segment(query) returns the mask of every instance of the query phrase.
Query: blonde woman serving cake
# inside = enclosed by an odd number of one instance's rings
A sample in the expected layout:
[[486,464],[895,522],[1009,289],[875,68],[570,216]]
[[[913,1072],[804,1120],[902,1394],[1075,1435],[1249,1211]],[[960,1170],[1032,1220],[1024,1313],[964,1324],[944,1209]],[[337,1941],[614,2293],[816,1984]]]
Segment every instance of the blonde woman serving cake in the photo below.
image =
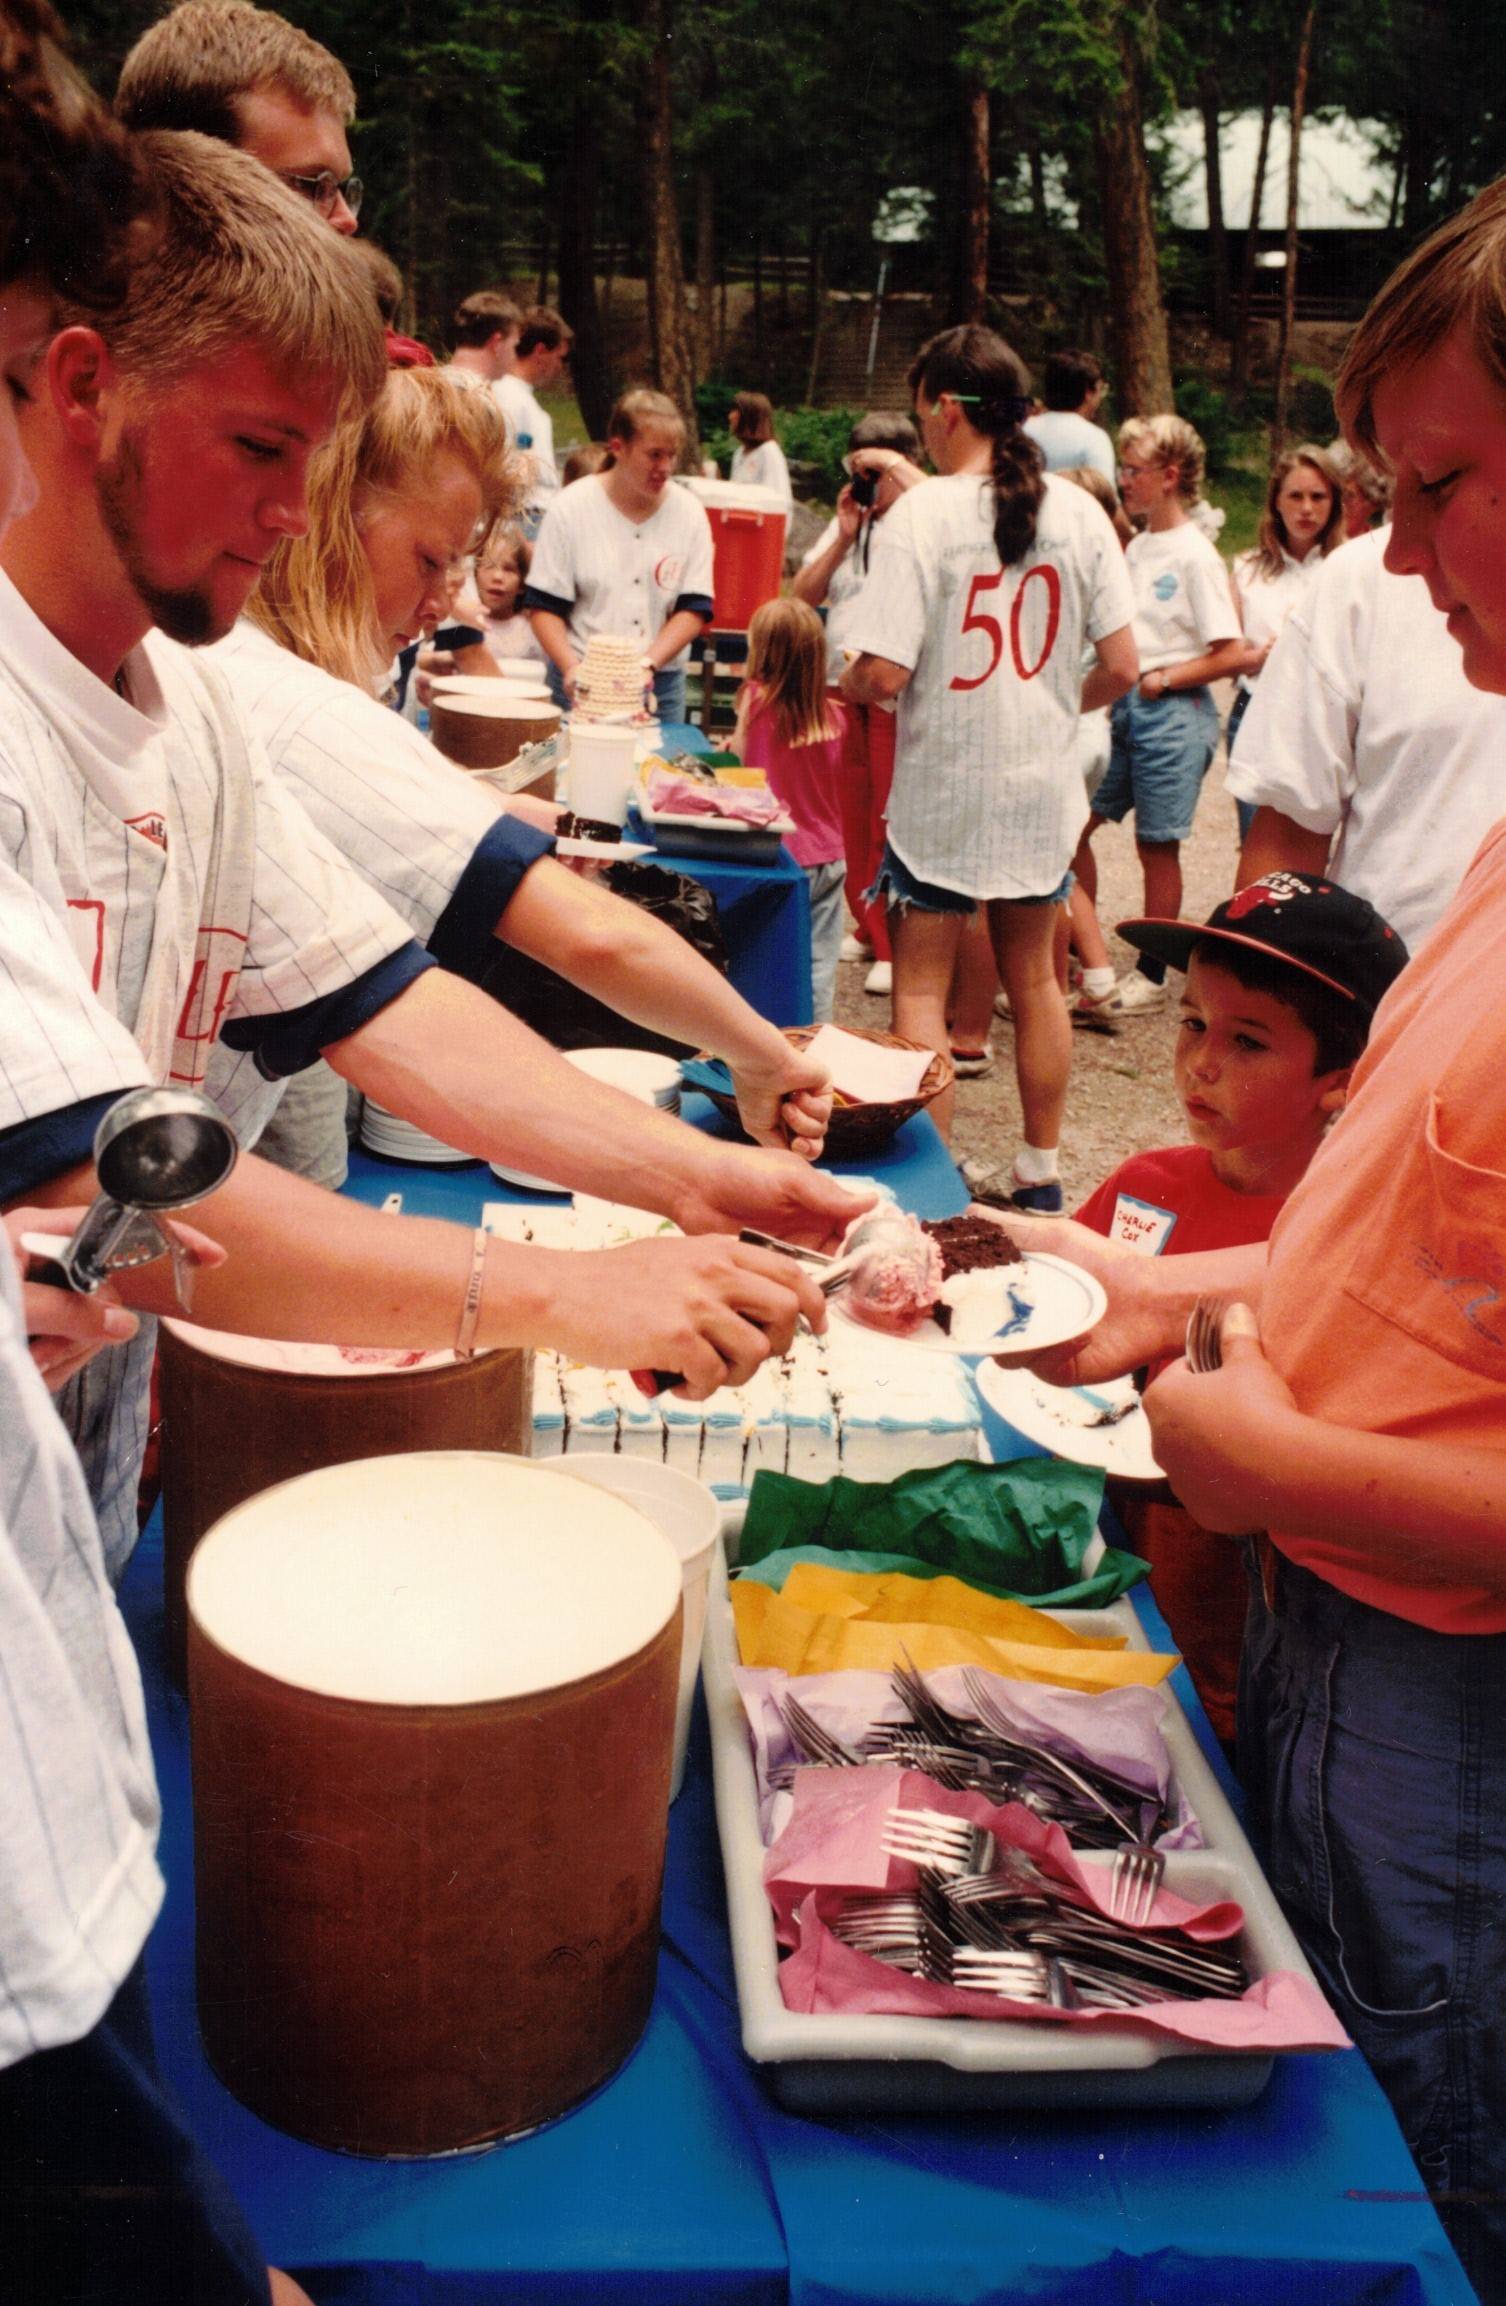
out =
[[684,445],[684,427],[678,411],[665,395],[641,388],[623,395],[612,411],[608,431],[609,464],[565,489],[550,506],[538,534],[523,603],[550,664],[550,687],[560,705],[573,703],[582,660],[594,635],[626,638],[640,644],[643,675],[660,719],[684,718],[684,667],[689,647],[713,613],[712,546],[709,522],[696,498],[670,484]]

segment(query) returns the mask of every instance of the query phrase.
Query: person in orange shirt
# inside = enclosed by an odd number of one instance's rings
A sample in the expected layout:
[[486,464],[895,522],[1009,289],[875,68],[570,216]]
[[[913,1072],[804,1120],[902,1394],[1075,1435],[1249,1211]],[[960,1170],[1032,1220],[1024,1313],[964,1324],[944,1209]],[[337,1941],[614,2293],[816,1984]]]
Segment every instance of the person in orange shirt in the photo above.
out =
[[[1078,1213],[1079,1222],[1146,1255],[1178,1255],[1264,1242],[1344,1104],[1350,1072],[1363,1050],[1376,1007],[1407,962],[1406,947],[1366,900],[1317,877],[1282,873],[1257,881],[1215,909],[1207,924],[1140,919],[1118,924],[1128,943],[1186,974],[1173,1070],[1190,1142],[1133,1155],[1100,1184]],[[1235,1548],[1199,1525],[1166,1484],[1114,1484],[1114,1503],[1133,1549],[1151,1563],[1154,1592],[1215,1731],[1227,1745],[1234,1739],[1236,1691],[1246,1610],[1245,1576]],[[1152,1381],[1167,1362],[1151,1364]]]
[[[1263,1530],[1240,1696],[1240,1756],[1275,1886],[1332,2001],[1379,2076],[1484,2306],[1506,2302],[1506,1598],[1506,1023],[1497,994],[1506,947],[1506,824],[1494,826],[1451,906],[1381,1008],[1343,1115],[1279,1218],[1268,1247],[1148,1260],[1058,1223],[1041,1245],[1093,1264],[1110,1282],[1111,1307],[1098,1332],[1040,1365],[1048,1376],[1084,1379],[1123,1371],[1170,1349],[1200,1292],[1236,1297],[1223,1319],[1223,1367],[1206,1375],[1175,1361],[1146,1396],[1158,1456],[1188,1508],[1211,1531]],[[1500,542],[1506,492],[1506,179],[1415,250],[1381,291],[1352,340],[1337,389],[1346,434],[1394,476],[1388,568],[1424,577],[1476,688],[1506,695],[1506,557]]]

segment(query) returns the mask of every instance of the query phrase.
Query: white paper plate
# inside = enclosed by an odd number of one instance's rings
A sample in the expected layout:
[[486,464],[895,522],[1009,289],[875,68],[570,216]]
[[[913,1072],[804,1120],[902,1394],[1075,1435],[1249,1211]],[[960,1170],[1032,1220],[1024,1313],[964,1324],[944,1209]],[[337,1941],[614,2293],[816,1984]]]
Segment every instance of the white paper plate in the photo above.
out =
[[554,1181],[541,1178],[493,1162],[490,1166],[493,1175],[500,1181],[521,1189],[554,1196],[567,1196],[570,1189]]
[[[1023,1436],[1061,1458],[1133,1480],[1153,1481],[1165,1478],[1153,1455],[1149,1422],[1129,1378],[1106,1381],[1085,1390],[1052,1386],[1025,1369],[1008,1369],[988,1361],[976,1373],[977,1387],[985,1402]],[[1129,1415],[1113,1425],[1096,1425],[1097,1402],[1136,1402]]]
[[574,836],[557,838],[555,854],[562,859],[586,859],[606,862],[635,860],[653,853],[652,844],[624,841],[612,843]]
[[[1037,1351],[1090,1332],[1104,1316],[1108,1304],[1103,1288],[1091,1274],[1059,1257],[1028,1252],[1020,1263],[996,1270],[1000,1304],[999,1328],[985,1339],[961,1343],[929,1319],[911,1336],[891,1339],[896,1345],[968,1359],[985,1359],[995,1353],[1017,1354]],[[833,1317],[870,1334],[883,1334],[854,1319],[846,1307],[846,1293],[839,1289],[830,1300]],[[1009,1292],[1011,1285],[1029,1305],[1016,1325],[1011,1318]]]
[[367,1099],[363,1105],[359,1139],[365,1148],[386,1157],[431,1166],[449,1166],[469,1163],[477,1157],[431,1137],[403,1118]]

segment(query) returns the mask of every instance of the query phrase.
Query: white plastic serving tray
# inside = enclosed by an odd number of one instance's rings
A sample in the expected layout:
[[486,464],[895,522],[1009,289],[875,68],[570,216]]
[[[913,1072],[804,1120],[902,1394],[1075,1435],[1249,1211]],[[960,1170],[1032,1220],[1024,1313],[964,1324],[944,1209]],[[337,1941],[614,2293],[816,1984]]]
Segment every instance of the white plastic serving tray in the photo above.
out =
[[[780,1992],[774,1918],[764,1888],[755,1771],[745,1713],[734,1681],[735,1635],[725,1570],[719,1558],[713,1568],[703,1655],[703,1677],[712,1741],[716,1806],[723,1853],[743,2045],[782,2103],[800,2112],[962,2111],[991,2107],[1089,2108],[1238,2107],[1253,2102],[1271,2076],[1275,2052],[1196,2051],[1138,2033],[948,2018],[808,2015],[787,2010]],[[1192,1900],[1236,1899],[1247,1915],[1242,1949],[1253,1977],[1283,1969],[1311,1979],[1311,1972],[1173,1693],[1168,1688],[1164,1730],[1175,1776],[1202,1828],[1206,1848],[1167,1855],[1166,1886]],[[1085,1634],[1122,1633],[1134,1649],[1150,1647],[1133,1607],[1125,1600],[1106,1610],[1057,1611],[1062,1622]],[[741,1515],[727,1516],[726,1540],[734,1560]],[[1078,1853],[1084,1865],[1112,1865],[1112,1852]]]
[[782,841],[796,829],[792,819],[783,814],[766,825],[751,825],[741,820],[709,815],[655,811],[644,779],[637,788],[634,802],[643,821],[653,834],[657,847],[666,854],[730,858],[750,862],[775,862]]

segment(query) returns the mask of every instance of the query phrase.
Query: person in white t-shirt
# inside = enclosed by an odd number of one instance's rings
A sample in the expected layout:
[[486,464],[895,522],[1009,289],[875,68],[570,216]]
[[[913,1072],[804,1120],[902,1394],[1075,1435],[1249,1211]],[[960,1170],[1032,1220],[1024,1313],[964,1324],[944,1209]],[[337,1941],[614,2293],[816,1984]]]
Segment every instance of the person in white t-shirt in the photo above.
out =
[[552,419],[537,394],[558,383],[569,361],[573,332],[557,311],[537,305],[525,312],[512,350],[511,365],[494,386],[514,448],[532,461],[522,516],[526,534],[533,538],[547,509],[560,490],[560,478],[555,458]]
[[[20,423],[42,499],[0,547],[0,972],[7,989],[0,1102],[6,1197],[75,1202],[92,1192],[91,1146],[99,1115],[121,1089],[168,1079],[202,1086],[217,1042],[248,1057],[221,1091],[222,1111],[325,1053],[354,1084],[446,1141],[652,1207],[679,1200],[685,1225],[782,1231],[774,1209],[715,1211],[719,1151],[696,1133],[587,1082],[475,987],[433,965],[398,914],[338,856],[277,779],[214,667],[180,644],[218,639],[236,619],[272,546],[304,524],[309,456],[340,419],[374,399],[388,373],[365,274],[342,241],[255,161],[209,139],[160,133],[137,141],[161,209],[158,236],[139,254],[121,313],[56,334]],[[201,1283],[196,1311],[208,1325],[267,1335],[375,1345],[558,1344],[584,1361],[675,1369],[709,1389],[784,1348],[799,1310],[823,1311],[788,1263],[731,1241],[659,1240],[604,1264],[471,1237],[464,1229],[382,1217],[246,1158],[206,1206],[206,1226],[232,1255]],[[113,1562],[132,1547],[152,1344],[147,1324],[137,1340],[82,1372],[66,1397]],[[150,1267],[121,1283],[122,1298],[153,1312],[172,1308],[170,1285]],[[773,1177],[811,1170],[788,1155],[743,1155]],[[846,1196],[808,1229],[829,1240],[853,1210]]]
[[607,425],[609,461],[601,471],[571,485],[552,503],[540,530],[523,602],[551,664],[550,687],[560,705],[568,707],[586,644],[594,633],[637,639],[643,646],[645,689],[651,683],[658,718],[683,721],[688,648],[712,616],[714,604],[712,537],[705,510],[688,490],[671,485],[684,447],[684,423],[671,399],[640,387],[619,398]]
[[728,415],[728,426],[735,443],[731,458],[729,477],[732,482],[760,487],[779,497],[787,513],[793,510],[793,492],[785,455],[775,435],[772,404],[764,394],[743,391],[734,397]]
[[1501,814],[1500,777],[1506,750],[1506,701],[1467,682],[1457,644],[1419,576],[1393,573],[1385,564],[1389,527],[1344,544],[1324,564],[1290,616],[1264,670],[1228,774],[1229,789],[1254,815],[1239,864],[1239,886],[1273,871],[1325,872],[1384,911],[1414,956],[1454,894],[1480,842]]
[[[1127,514],[1146,523],[1124,555],[1134,590],[1134,626],[1141,670],[1138,685],[1112,708],[1110,763],[1095,795],[1089,831],[1134,813],[1136,845],[1144,878],[1144,910],[1147,917],[1176,919],[1181,909],[1180,843],[1190,834],[1201,787],[1218,745],[1218,719],[1208,683],[1237,671],[1242,649],[1240,621],[1223,561],[1190,516],[1201,494],[1205,460],[1202,440],[1187,421],[1170,414],[1130,420],[1120,428],[1119,488]],[[1134,1014],[1162,1006],[1166,998],[1165,965],[1147,954],[1107,997],[1115,1014]]]
[[[1135,679],[1132,604],[1122,553],[1106,516],[1084,492],[1041,471],[1038,451],[1021,430],[1029,406],[1027,373],[1009,346],[990,330],[966,326],[933,338],[910,373],[922,438],[941,477],[911,486],[880,527],[869,577],[854,612],[850,645],[858,651],[842,690],[859,704],[899,698],[898,748],[880,887],[888,892],[894,955],[895,1031],[943,1052],[949,1047],[945,1003],[964,922],[981,902],[1016,1022],[1016,1067],[1025,1136],[1014,1166],[1019,1205],[1059,1211],[1058,1144],[1070,1065],[1071,1027],[1054,964],[1056,916],[1087,805],[1074,751],[1079,713],[1122,695]],[[1095,649],[1098,669],[1083,681],[1084,646]],[[938,1100],[940,1129],[949,1132],[949,1100]]]
[[1042,388],[1043,409],[1027,419],[1024,430],[1040,449],[1048,472],[1087,466],[1101,473],[1112,487],[1116,478],[1115,450],[1108,433],[1095,421],[1108,389],[1098,357],[1086,350],[1068,349],[1049,354],[1044,365]]
[[[1232,588],[1243,626],[1244,648],[1235,701],[1225,731],[1226,751],[1232,763],[1237,738],[1259,676],[1289,615],[1308,590],[1324,558],[1343,542],[1343,505],[1338,473],[1324,450],[1306,444],[1280,453],[1273,464],[1256,548],[1237,556],[1231,572]],[[1247,835],[1254,812],[1246,802],[1236,802],[1241,840]]]
[[[827,687],[838,692],[847,662],[847,640],[853,609],[868,574],[876,528],[904,492],[895,465],[918,466],[922,448],[913,421],[901,412],[866,412],[850,432],[847,465],[851,477],[839,495],[834,516],[805,557],[790,589],[811,607],[826,609]],[[845,848],[845,898],[856,929],[851,949],[841,957],[868,961],[864,992],[884,998],[892,994],[892,958],[885,903],[868,898],[882,858],[886,815],[894,765],[896,718],[894,706],[847,704],[840,799]]]

